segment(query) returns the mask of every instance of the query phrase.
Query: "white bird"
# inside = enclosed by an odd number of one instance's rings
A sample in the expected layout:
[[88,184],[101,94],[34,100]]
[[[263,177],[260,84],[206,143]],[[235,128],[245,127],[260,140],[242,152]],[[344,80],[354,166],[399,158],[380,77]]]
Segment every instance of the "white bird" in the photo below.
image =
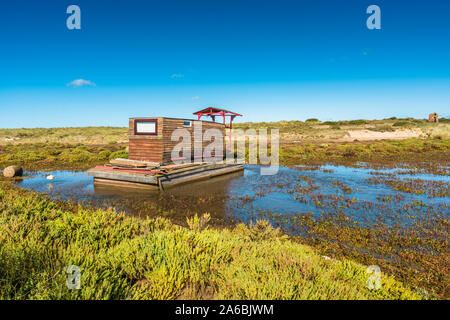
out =
[[48,180],[53,180],[56,178],[52,175],[50,175],[45,178]]

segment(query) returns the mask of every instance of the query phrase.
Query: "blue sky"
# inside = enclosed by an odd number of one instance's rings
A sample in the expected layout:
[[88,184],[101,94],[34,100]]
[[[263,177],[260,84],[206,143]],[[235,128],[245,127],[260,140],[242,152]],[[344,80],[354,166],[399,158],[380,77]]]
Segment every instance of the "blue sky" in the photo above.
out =
[[[127,126],[127,118],[136,116],[192,117],[192,112],[207,106],[222,107],[244,114],[242,121],[304,120],[312,117],[327,120],[387,118],[392,116],[425,118],[430,111],[450,117],[450,5],[449,1],[379,0],[280,0],[140,1],[61,0],[57,1],[1,1],[0,9],[0,127],[51,127],[97,125]],[[66,7],[76,3],[81,9],[81,30],[68,30],[66,26]],[[381,9],[381,30],[369,30],[366,26],[366,7],[376,3]],[[67,86],[76,79],[90,81],[81,86]]]

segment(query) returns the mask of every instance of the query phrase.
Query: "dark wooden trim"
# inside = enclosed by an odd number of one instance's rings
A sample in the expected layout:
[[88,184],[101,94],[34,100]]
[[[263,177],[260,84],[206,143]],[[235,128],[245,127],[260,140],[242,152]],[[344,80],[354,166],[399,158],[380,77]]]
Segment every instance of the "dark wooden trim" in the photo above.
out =
[[[158,119],[134,119],[134,134],[137,135],[151,135],[153,136],[158,135]],[[151,122],[155,123],[155,133],[138,133],[137,130],[137,122]]]
[[[191,119],[185,118],[178,118],[164,117],[160,117],[160,119],[177,120],[188,120],[194,122],[200,122],[216,124],[222,126],[224,126],[224,124],[219,122],[212,121],[206,120]],[[142,120],[148,119],[150,118],[142,117],[134,117],[132,118],[128,118],[131,120],[137,120],[135,119]]]

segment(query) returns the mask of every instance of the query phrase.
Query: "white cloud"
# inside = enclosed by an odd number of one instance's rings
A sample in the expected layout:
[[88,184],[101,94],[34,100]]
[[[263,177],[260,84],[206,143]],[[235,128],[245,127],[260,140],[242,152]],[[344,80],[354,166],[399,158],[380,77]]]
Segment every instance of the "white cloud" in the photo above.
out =
[[80,79],[76,79],[67,84],[68,87],[74,87],[91,86],[96,86],[96,84],[89,80]]
[[199,96],[195,96],[190,99],[192,100],[198,100],[201,98]]
[[185,76],[182,74],[173,74],[172,73],[171,78],[182,78]]

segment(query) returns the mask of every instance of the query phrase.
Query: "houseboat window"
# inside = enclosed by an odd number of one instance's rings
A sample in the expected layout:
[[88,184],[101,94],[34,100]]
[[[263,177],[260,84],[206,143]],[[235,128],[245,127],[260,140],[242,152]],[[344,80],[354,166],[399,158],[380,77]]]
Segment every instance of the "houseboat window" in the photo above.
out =
[[157,133],[157,127],[156,120],[136,120],[135,123],[135,134],[150,135],[156,135]]
[[183,126],[186,127],[191,127],[192,126],[192,122],[188,120],[186,120],[183,122]]

